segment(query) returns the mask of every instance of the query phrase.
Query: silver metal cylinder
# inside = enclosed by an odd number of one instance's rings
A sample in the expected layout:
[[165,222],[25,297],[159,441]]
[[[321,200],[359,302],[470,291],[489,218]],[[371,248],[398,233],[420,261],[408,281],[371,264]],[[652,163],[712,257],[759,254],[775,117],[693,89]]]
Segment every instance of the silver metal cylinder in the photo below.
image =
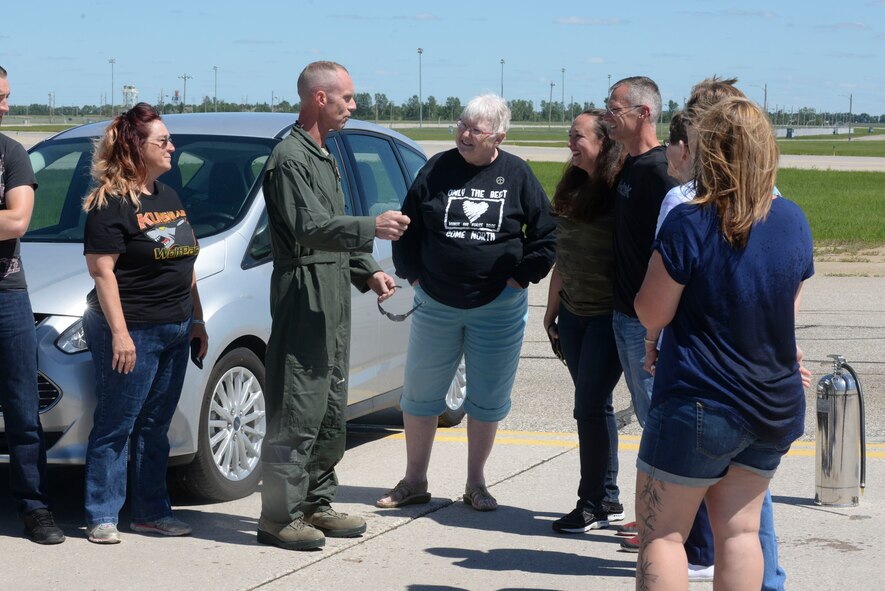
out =
[[862,431],[864,427],[862,398],[855,377],[849,372],[843,371],[844,359],[834,355],[835,363],[834,372],[823,377],[817,384],[816,492],[814,500],[817,505],[840,506],[858,506],[862,483],[861,468],[862,458],[865,454]]

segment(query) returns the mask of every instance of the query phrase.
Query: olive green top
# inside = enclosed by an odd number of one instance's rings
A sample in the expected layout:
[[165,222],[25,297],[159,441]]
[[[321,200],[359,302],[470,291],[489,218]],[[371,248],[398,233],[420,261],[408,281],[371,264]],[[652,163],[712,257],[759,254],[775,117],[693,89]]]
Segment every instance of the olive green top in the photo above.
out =
[[562,278],[561,303],[567,307],[570,312],[582,316],[593,316],[613,313],[613,279],[614,273],[613,230],[614,220],[613,211],[609,210],[588,223],[561,218],[557,227],[557,248],[556,265]]

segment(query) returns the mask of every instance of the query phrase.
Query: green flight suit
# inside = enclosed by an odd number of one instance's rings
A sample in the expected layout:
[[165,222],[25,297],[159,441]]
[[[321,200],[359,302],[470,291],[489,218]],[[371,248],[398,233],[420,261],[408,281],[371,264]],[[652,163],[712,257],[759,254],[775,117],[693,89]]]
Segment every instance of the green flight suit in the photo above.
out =
[[380,269],[371,254],[375,232],[374,217],[344,216],[344,197],[335,159],[297,125],[270,155],[263,184],[274,262],[271,286],[272,327],[266,355],[266,385],[267,433],[262,450],[262,517],[277,523],[287,523],[331,504],[338,486],[334,468],[343,456],[346,438],[344,412],[347,402],[351,308],[350,283],[363,292],[368,291],[367,280]]

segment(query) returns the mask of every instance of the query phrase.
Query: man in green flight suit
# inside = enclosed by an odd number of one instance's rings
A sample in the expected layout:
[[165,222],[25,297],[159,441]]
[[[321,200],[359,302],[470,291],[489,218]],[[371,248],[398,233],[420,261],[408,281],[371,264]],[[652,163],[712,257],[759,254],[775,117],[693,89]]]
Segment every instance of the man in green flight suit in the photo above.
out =
[[377,217],[344,216],[344,197],[335,158],[323,147],[329,130],[341,130],[355,108],[353,82],[345,67],[333,62],[322,61],[309,64],[300,74],[297,85],[302,110],[290,136],[276,146],[268,162],[263,186],[274,258],[271,291],[272,326],[266,357],[267,434],[262,448],[262,507],[257,536],[259,542],[295,551],[323,547],[326,537],[356,537],[367,531],[364,519],[337,512],[330,507],[339,486],[334,468],[344,454],[351,313],[350,283],[364,292],[371,288],[383,300],[393,294],[394,279],[381,270],[371,255],[374,238],[397,240],[408,226],[409,218],[398,211],[388,211]]

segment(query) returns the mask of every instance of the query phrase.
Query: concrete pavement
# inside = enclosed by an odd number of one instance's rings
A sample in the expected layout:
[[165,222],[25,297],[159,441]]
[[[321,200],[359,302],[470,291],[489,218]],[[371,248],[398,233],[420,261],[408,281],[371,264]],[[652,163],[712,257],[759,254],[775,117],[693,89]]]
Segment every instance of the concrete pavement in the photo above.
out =
[[[460,502],[465,477],[466,433],[462,428],[439,431],[430,472],[431,504],[394,510],[377,510],[372,503],[401,477],[405,460],[401,430],[373,425],[351,426],[348,451],[340,467],[341,490],[336,508],[366,517],[370,529],[364,538],[331,540],[320,552],[296,553],[256,544],[255,531],[260,505],[259,495],[220,505],[176,504],[176,514],[194,525],[194,535],[186,538],[160,538],[129,533],[125,513],[122,520],[123,544],[104,547],[87,543],[82,525],[82,469],[64,468],[51,470],[57,516],[69,539],[60,546],[42,547],[24,540],[7,491],[0,487],[0,567],[6,588],[20,590],[150,590],[161,589],[274,590],[338,590],[342,589],[431,591],[454,590],[591,590],[632,589],[636,555],[619,552],[619,538],[606,529],[569,537],[552,533],[550,522],[573,507],[578,476],[578,457],[571,410],[571,390],[566,371],[550,354],[541,323],[546,295],[546,283],[530,290],[530,321],[514,392],[514,409],[502,425],[488,468],[488,481],[502,508],[483,515]],[[807,434],[785,458],[772,486],[782,562],[788,572],[787,589],[879,589],[885,552],[876,535],[885,528],[885,425],[882,370],[885,351],[885,314],[880,303],[885,279],[874,277],[819,277],[808,281],[797,332],[816,380],[829,369],[819,366],[829,352],[842,352],[860,374],[867,398],[869,487],[858,508],[814,507],[814,405],[808,405]],[[622,382],[616,391],[615,408],[622,420],[619,449],[621,498],[631,519],[639,429],[629,411],[629,398]],[[691,584],[695,591],[712,590],[712,583]]]
[[[779,168],[788,168],[849,171],[866,171],[885,172],[885,158],[871,157],[827,156],[795,155],[780,155]],[[570,157],[570,151],[565,147],[525,146],[512,144],[506,142],[501,146],[504,150],[531,161],[566,162]],[[454,141],[443,141],[435,140],[418,142],[429,156],[454,147]]]

